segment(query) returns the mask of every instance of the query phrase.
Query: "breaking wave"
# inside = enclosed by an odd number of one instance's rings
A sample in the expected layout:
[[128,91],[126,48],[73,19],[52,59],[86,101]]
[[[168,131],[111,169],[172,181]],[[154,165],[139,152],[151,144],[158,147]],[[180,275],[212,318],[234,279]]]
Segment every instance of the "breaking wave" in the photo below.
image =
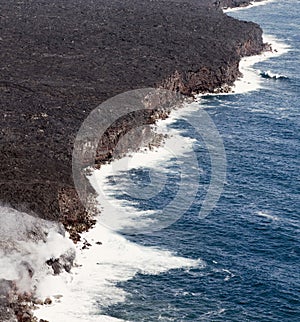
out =
[[[105,309],[109,306],[125,301],[127,294],[122,288],[118,287],[118,283],[126,281],[134,277],[137,273],[146,274],[157,275],[172,269],[179,269],[198,266],[205,266],[201,260],[193,260],[177,256],[171,252],[151,247],[141,246],[132,242],[128,241],[125,237],[110,230],[97,223],[94,229],[87,232],[82,235],[82,241],[76,245],[77,263],[76,267],[72,269],[72,274],[63,273],[60,277],[65,280],[65,288],[58,291],[51,292],[50,290],[42,295],[51,297],[54,301],[54,306],[43,306],[36,312],[36,316],[51,321],[123,321],[101,314],[101,309]],[[55,278],[52,278],[51,284],[55,284]],[[88,242],[89,247],[83,247]]]
[[260,72],[260,76],[267,79],[272,79],[276,80],[289,79],[287,76],[279,74],[272,73],[269,69],[268,71],[262,71]]

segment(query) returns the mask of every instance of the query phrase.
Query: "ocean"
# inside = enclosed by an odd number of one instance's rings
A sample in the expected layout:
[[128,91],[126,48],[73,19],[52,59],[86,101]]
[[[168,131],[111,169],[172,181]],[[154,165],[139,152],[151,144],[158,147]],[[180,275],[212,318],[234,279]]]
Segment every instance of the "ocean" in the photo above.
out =
[[[63,294],[53,305],[39,309],[37,316],[52,321],[209,321],[300,321],[299,173],[300,31],[300,2],[296,0],[279,0],[241,10],[232,10],[227,13],[240,19],[258,22],[278,52],[268,59],[251,58],[243,62],[244,77],[236,94],[203,96],[196,102],[181,110],[175,111],[168,120],[158,122],[157,130],[169,135],[166,145],[148,153],[140,153],[121,161],[116,161],[94,172],[91,182],[101,188],[107,199],[101,201],[103,218],[109,218],[114,227],[101,224],[101,217],[95,229],[82,236],[93,245],[88,251],[77,248],[79,266],[73,270],[73,275],[57,277],[40,286],[41,295]],[[207,142],[191,124],[202,123],[200,110],[206,111],[216,127],[212,129],[221,138],[225,153],[225,167],[219,175],[226,175],[218,187],[223,189],[211,212],[204,216],[199,216],[214,175],[213,162]],[[122,231],[122,227],[147,228],[166,206],[181,192],[179,205],[173,204],[174,220],[160,229],[140,234]],[[125,215],[117,224],[113,219],[121,213]]]

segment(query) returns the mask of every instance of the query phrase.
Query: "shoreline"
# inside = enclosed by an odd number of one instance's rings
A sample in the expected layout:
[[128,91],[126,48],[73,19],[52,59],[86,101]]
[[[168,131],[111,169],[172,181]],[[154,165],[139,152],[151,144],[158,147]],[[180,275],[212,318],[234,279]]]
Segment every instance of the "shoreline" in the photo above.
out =
[[240,70],[244,76],[246,75],[244,81],[243,78],[237,80],[237,81],[233,87],[234,93],[239,94],[243,93],[242,87],[248,87],[247,92],[254,91],[262,88],[261,86],[262,78],[259,72],[261,71],[255,69],[254,65],[260,62],[276,57],[283,55],[289,51],[289,46],[285,45],[283,41],[279,40],[272,36],[263,34],[263,38],[264,42],[271,45],[271,51],[265,51],[260,55],[249,57],[242,58],[240,64]]
[[[89,247],[82,249],[84,242],[78,244],[76,247],[78,259],[80,266],[73,268],[73,281],[66,285],[70,286],[65,289],[66,294],[62,291],[57,294],[55,291],[52,297],[53,301],[51,306],[39,306],[34,313],[37,318],[53,321],[56,319],[74,321],[102,321],[124,321],[99,314],[99,302],[97,305],[97,298],[102,304],[102,308],[125,301],[127,293],[119,287],[116,282],[124,282],[134,277],[138,272],[142,272],[146,274],[156,275],[174,269],[188,269],[194,267],[200,267],[206,265],[200,260],[195,260],[179,257],[169,251],[150,247],[141,246],[129,241],[124,237],[106,228],[98,222],[94,228],[83,234],[83,239],[89,242]],[[67,274],[63,273],[62,278],[68,278]],[[50,284],[55,283],[55,279],[51,279]],[[55,299],[55,294],[60,296],[58,300]],[[85,292],[88,288],[89,292]]]
[[[242,58],[241,62],[240,63],[240,69],[245,68],[245,73],[246,75],[248,71],[246,69],[251,66],[255,63],[258,61],[256,61],[252,64],[250,64],[251,58],[255,59],[253,58],[255,57],[248,57],[246,58]],[[83,241],[76,246],[77,250],[79,251],[82,249],[81,248],[85,246],[84,241],[85,236],[90,232],[85,233],[86,232],[82,233],[83,239]],[[40,316],[42,320],[42,314],[38,314],[44,312],[43,311],[43,310],[47,311],[49,307],[50,311],[51,309],[52,308],[48,306],[44,306],[41,310],[40,312],[40,309],[38,313],[36,316]],[[107,319],[107,320],[112,321],[121,321],[116,319],[107,317]],[[55,305],[59,305],[59,301],[57,304],[55,304],[55,299],[54,297],[53,302],[54,304],[51,305]],[[92,232],[94,232],[94,230],[97,226],[97,222],[95,228],[93,228],[89,231]],[[211,94],[214,95],[227,95],[225,92],[224,94],[220,93],[221,94]],[[238,10],[245,9],[249,9],[249,7],[245,7],[247,8],[238,8]],[[245,76],[245,80],[244,83],[244,86],[246,81],[247,83],[246,77],[248,76]],[[98,247],[97,245],[93,245],[93,248]],[[234,93],[231,94],[238,94],[238,92]],[[242,68],[241,64],[242,66],[244,62],[244,66]],[[96,316],[96,319],[100,317],[98,316]],[[103,319],[105,319],[106,317],[103,316]],[[268,57],[264,59],[268,59],[270,57]],[[241,88],[243,85],[243,84],[241,84]],[[52,316],[55,318],[55,315]]]
[[239,69],[242,75],[235,81],[234,85],[228,88],[226,92],[212,93],[200,94],[196,96],[196,100],[203,98],[201,97],[217,96],[221,96],[243,94],[261,89],[261,83],[264,81],[260,74],[260,70],[254,68],[255,65],[266,60],[283,55],[289,51],[290,47],[285,44],[282,40],[277,39],[271,35],[263,34],[263,42],[271,46],[271,50],[265,51],[258,55],[250,56],[241,58],[239,65]]
[[241,7],[229,8],[224,8],[223,11],[225,13],[235,12],[237,11],[249,9],[260,6],[263,6],[273,2],[277,1],[279,0],[261,0],[263,1],[254,2],[250,2],[250,4],[246,6]]
[[[95,258],[101,254],[101,251],[97,254],[97,247],[102,247],[95,244],[98,236],[105,236],[108,234],[112,240],[115,236],[118,240],[122,240],[121,244],[126,244],[131,243],[113,231],[111,232],[101,224],[101,220],[96,222],[95,227],[88,232],[83,233],[83,240],[87,240],[92,245],[89,250],[82,251],[83,241],[76,246],[79,253],[79,258],[82,257],[85,252],[91,252],[92,255],[87,255],[89,259],[83,259],[83,262],[87,262],[82,266],[87,268]],[[98,179],[92,176],[94,183],[101,185],[107,176],[114,173],[114,171],[123,171],[126,167],[126,162],[132,160],[132,168],[138,164],[130,156],[126,156],[124,161],[124,165],[122,167],[122,159],[112,161],[111,163],[104,165],[103,164],[99,170],[94,170],[95,175],[97,173],[101,176]],[[265,36],[265,40],[273,44],[274,52],[246,58],[245,68],[249,68],[260,61],[284,54],[288,49],[284,44],[269,36]],[[64,304],[64,298],[62,298],[60,303],[54,303],[55,311],[51,307],[45,306],[36,311],[38,318],[49,318],[54,317],[57,312],[58,306],[61,306],[59,313],[66,318],[65,312],[68,312],[73,305],[68,301]],[[168,118],[164,120],[158,120],[157,127],[165,128],[168,123],[171,123],[183,114],[188,113],[188,110],[195,111],[191,104],[186,105],[188,106],[176,110],[172,110]],[[251,91],[260,89],[259,84],[255,81],[260,77],[255,73],[256,77],[251,79],[251,86],[249,86],[247,77],[248,72],[244,74],[244,79],[241,83],[241,85],[246,84],[247,89],[239,93],[234,93],[212,94],[213,95],[237,95],[247,93]],[[146,162],[151,164],[152,160],[151,153],[155,159],[155,153],[158,160],[162,160],[164,156],[159,154],[164,150],[164,146],[159,146],[156,151],[137,152],[137,154],[142,153]],[[121,302],[125,300],[125,295],[121,289],[115,290],[120,293],[113,295],[117,298],[119,296],[115,303]],[[104,246],[107,242],[106,238],[99,237]],[[106,317],[99,315],[94,318],[96,319],[101,317],[105,321]],[[107,208],[107,212],[111,213],[111,208]],[[198,265],[205,265],[205,263],[198,262]],[[122,320],[115,320],[112,317],[111,321],[124,321]],[[112,263],[115,263],[115,259],[111,258]],[[79,322],[83,317],[82,315],[78,320]],[[77,321],[73,316],[72,321]],[[93,321],[93,317],[90,317],[90,321]],[[108,250],[114,247],[111,245]],[[101,207],[106,207],[102,203]],[[109,286],[114,289],[114,285]],[[107,317],[108,321],[110,321],[110,317]],[[184,151],[179,151],[179,153],[183,153]],[[143,251],[147,250],[146,246]],[[132,278],[134,275],[130,278],[128,275],[128,279]],[[70,305],[69,309],[66,308]],[[275,47],[277,50],[275,53]],[[184,266],[180,266],[182,269]]]

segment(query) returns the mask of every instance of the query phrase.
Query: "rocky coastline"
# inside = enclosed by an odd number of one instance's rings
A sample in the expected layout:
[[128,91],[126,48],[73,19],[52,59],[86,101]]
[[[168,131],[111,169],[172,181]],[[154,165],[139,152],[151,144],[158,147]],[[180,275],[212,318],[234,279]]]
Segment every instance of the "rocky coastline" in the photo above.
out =
[[[242,57],[258,54],[267,48],[262,39],[262,31],[258,24],[236,20],[224,14],[220,8],[249,5],[249,0],[230,0],[216,1],[212,0],[186,1],[173,0],[155,1],[119,0],[107,1],[79,1],[74,4],[70,1],[43,1],[15,2],[11,0],[1,5],[0,22],[1,33],[0,42],[2,47],[0,65],[1,142],[0,201],[14,208],[45,219],[62,223],[75,243],[80,239],[80,233],[94,226],[94,211],[87,211],[79,199],[72,178],[72,152],[75,136],[82,122],[95,107],[111,97],[129,90],[147,87],[165,88],[192,97],[196,94],[211,92],[230,86],[240,77],[239,62]],[[0,294],[0,319],[4,321],[35,321],[28,303],[33,299],[31,294],[18,294],[11,281],[2,281],[1,290],[10,289],[9,295]],[[111,160],[116,143],[116,132],[125,134],[136,124],[153,124],[159,118],[166,118],[169,114],[165,111],[155,110],[148,113],[128,117],[122,120],[117,127],[112,127],[106,132],[105,149],[99,145],[99,156],[95,162],[95,166]],[[55,268],[59,264],[54,261],[48,264]]]
[[229,8],[245,7],[250,5],[255,2],[261,2],[265,0],[258,0],[254,1],[250,0],[216,0],[215,2],[214,0],[214,5],[216,5],[218,7],[226,9]]

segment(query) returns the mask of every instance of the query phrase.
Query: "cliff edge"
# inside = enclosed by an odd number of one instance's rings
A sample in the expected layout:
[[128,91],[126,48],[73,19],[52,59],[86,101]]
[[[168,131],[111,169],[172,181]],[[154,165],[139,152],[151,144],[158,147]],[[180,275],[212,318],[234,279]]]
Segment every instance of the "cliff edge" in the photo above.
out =
[[44,219],[63,220],[70,214],[85,217],[85,210],[81,207],[73,187],[71,168],[71,157],[74,138],[82,122],[93,108],[114,95],[137,88],[161,86],[188,95],[203,92],[209,92],[226,84],[231,85],[240,74],[238,68],[239,61],[242,56],[260,53],[263,49],[262,30],[255,23],[239,21],[223,14],[212,1],[181,1],[175,0],[153,1],[127,0],[75,1],[35,1],[17,2],[10,0],[1,4],[0,26],[1,30],[0,91],[1,116],[0,121],[0,153],[2,161],[0,165],[0,201],[18,209],[35,213]]

